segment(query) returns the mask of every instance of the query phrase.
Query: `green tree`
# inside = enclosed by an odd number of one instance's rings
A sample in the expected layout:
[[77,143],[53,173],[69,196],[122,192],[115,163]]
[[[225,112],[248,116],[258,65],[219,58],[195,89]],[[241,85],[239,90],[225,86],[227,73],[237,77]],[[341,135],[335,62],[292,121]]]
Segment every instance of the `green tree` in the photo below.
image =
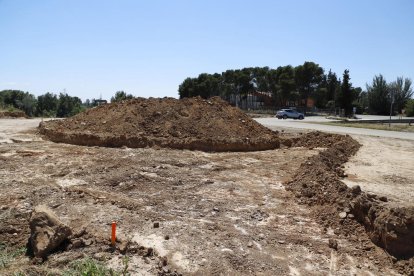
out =
[[405,106],[405,114],[409,117],[413,117],[414,115],[414,99],[409,99],[411,100],[408,100]]
[[36,97],[28,92],[26,92],[18,90],[2,90],[4,91],[0,91],[0,105],[4,107],[4,108],[11,107],[18,109],[19,109],[25,112],[27,116],[33,116],[35,113],[37,102]]
[[277,74],[277,83],[276,87],[278,91],[279,96],[281,100],[281,103],[286,106],[288,101],[292,101],[296,100],[296,96],[295,92],[296,86],[294,76],[295,78],[295,72],[294,68],[290,65],[286,66],[276,68]]
[[52,117],[56,116],[59,101],[56,95],[52,93],[48,92],[47,93],[42,95],[38,96],[37,100],[37,104],[36,113],[37,116]]
[[326,108],[328,101],[328,78],[326,74],[324,74],[320,83],[313,93],[313,98],[315,106],[319,108]]
[[354,91],[355,99],[352,104],[355,108],[356,106],[356,112],[357,114],[361,114],[365,113],[368,109],[368,99],[367,92],[362,90],[360,87],[356,87],[358,88],[354,88]]
[[10,107],[19,108],[18,102],[22,102],[22,101],[25,96],[26,93],[24,91],[16,90],[2,90],[4,91],[0,91],[0,97],[1,101],[5,107]]
[[76,97],[72,97],[65,93],[60,93],[59,98],[57,110],[57,117],[69,117],[74,115],[82,111],[82,106],[81,108],[82,103],[80,98]]
[[298,96],[296,92],[295,76],[295,72],[294,68],[290,65],[286,66],[280,66],[276,69],[271,69],[267,71],[267,77],[268,89],[273,95],[274,100],[277,107],[284,107],[290,104],[289,102],[297,100]]
[[195,86],[195,79],[193,78],[186,78],[179,86],[179,90],[178,88],[180,98],[193,97],[195,94],[195,90],[194,92]]
[[370,113],[374,114],[383,115],[389,115],[389,92],[387,82],[381,74],[374,77],[371,85],[367,85],[368,104]]
[[26,115],[31,117],[35,115],[36,110],[37,100],[35,96],[26,92],[21,101],[17,101],[18,108],[22,110],[26,113]]
[[117,91],[113,97],[111,97],[111,102],[117,102],[125,100],[132,99],[134,98],[134,96],[123,91]]
[[334,74],[330,69],[327,76],[326,84],[327,82],[327,96],[326,100],[329,101],[334,101],[335,99],[336,91],[339,81],[337,77],[335,72]]
[[317,64],[313,62],[306,62],[302,65],[300,65],[295,68],[295,80],[296,86],[300,94],[301,99],[304,101],[305,112],[306,114],[306,109],[308,104],[308,100],[318,86],[321,82],[323,77],[324,72],[322,67]]
[[353,110],[352,104],[357,97],[356,93],[357,93],[358,90],[354,90],[350,81],[349,71],[350,70],[346,69],[343,74],[343,78],[340,88],[341,86],[340,92],[338,97],[339,105],[340,107],[344,109],[345,113],[345,116],[348,117],[352,115],[352,108]]
[[412,83],[410,79],[407,78],[403,79],[403,77],[398,77],[396,81],[390,83],[389,86],[389,90],[392,95],[391,95],[394,99],[394,104],[393,108],[394,108],[396,112],[401,113],[402,110],[405,106],[408,100],[411,99],[412,95],[413,95],[413,91],[411,87]]
[[252,68],[252,77],[253,77],[252,81],[253,81],[255,86],[258,91],[269,91],[268,84],[267,75],[269,71],[269,67],[265,66],[267,67],[258,67]]

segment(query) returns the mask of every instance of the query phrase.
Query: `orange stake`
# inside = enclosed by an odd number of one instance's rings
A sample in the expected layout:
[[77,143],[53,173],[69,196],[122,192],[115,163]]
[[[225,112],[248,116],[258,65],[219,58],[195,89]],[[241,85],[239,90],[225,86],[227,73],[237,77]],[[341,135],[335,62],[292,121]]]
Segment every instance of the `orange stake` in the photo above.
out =
[[112,223],[112,229],[111,242],[112,246],[115,246],[116,238],[116,223],[114,220]]

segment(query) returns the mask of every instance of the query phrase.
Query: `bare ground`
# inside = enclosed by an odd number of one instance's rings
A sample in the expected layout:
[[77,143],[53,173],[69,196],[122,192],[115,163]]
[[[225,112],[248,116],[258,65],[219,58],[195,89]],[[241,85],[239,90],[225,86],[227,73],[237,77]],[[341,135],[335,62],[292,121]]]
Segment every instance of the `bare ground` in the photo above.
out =
[[353,137],[363,145],[356,155],[351,158],[346,166],[346,170],[348,177],[343,181],[350,186],[358,184],[364,190],[388,197],[392,201],[401,206],[408,205],[414,205],[414,141],[409,140],[395,139],[365,136],[355,136]]
[[[48,272],[61,273],[71,261],[88,256],[98,259],[115,268],[122,267],[120,252],[110,252],[109,239],[111,221],[118,220],[120,241],[128,239],[147,248],[154,247],[157,256],[166,256],[168,260],[167,269],[163,270],[154,256],[144,257],[131,253],[130,273],[151,275],[175,271],[184,274],[200,274],[329,275],[398,275],[381,249],[357,239],[351,240],[343,236],[333,229],[323,229],[314,219],[306,205],[299,205],[291,193],[285,190],[282,182],[288,181],[306,158],[318,153],[318,149],[295,148],[243,153],[207,153],[196,151],[161,149],[104,148],[57,144],[43,140],[33,133],[15,133],[29,127],[35,127],[38,122],[34,120],[13,120],[13,125],[2,119],[0,123],[0,132],[3,137],[0,147],[0,214],[1,230],[0,241],[11,247],[24,246],[29,234],[27,218],[34,206],[38,204],[45,204],[51,207],[61,219],[76,231],[85,229],[87,245],[83,247],[54,253],[42,265],[33,265],[28,258],[22,257],[17,263],[3,269],[2,275],[18,271],[43,273]],[[328,247],[329,238],[337,239],[340,247],[337,251]],[[401,170],[399,176],[412,180],[409,170]],[[350,164],[348,172],[351,176],[352,163],[364,158],[358,153]],[[384,166],[390,175],[395,174],[395,168]],[[361,171],[356,177],[366,179],[368,174]],[[401,201],[405,198],[397,193],[394,198]],[[160,222],[160,228],[153,228],[154,222]],[[392,195],[392,190],[388,188],[387,193]]]

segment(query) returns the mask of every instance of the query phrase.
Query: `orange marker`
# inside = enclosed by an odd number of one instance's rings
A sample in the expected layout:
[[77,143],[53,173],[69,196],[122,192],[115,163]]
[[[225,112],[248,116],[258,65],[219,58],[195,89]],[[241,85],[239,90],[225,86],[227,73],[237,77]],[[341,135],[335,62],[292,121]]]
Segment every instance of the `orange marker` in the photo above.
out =
[[112,223],[112,231],[111,240],[112,246],[115,246],[116,238],[116,223],[114,220]]

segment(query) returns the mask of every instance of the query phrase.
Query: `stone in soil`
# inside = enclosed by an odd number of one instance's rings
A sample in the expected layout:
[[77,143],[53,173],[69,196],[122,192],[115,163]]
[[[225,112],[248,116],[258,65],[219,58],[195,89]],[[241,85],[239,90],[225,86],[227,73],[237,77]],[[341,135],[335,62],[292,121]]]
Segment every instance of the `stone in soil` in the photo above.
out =
[[50,253],[61,245],[63,241],[67,240],[72,233],[71,229],[59,220],[59,218],[47,207],[42,205],[38,205],[34,210],[31,215],[29,223],[31,232],[30,239],[30,243],[31,249],[35,257],[46,258],[49,253]]

